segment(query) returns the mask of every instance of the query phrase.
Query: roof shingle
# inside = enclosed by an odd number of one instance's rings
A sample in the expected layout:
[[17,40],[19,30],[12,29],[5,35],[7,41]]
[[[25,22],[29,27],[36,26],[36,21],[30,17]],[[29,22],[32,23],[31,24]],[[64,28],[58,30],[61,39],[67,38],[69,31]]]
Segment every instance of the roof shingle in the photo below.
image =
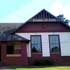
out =
[[1,34],[0,35],[0,41],[29,41],[29,40],[23,37],[19,36],[15,34],[3,33]]

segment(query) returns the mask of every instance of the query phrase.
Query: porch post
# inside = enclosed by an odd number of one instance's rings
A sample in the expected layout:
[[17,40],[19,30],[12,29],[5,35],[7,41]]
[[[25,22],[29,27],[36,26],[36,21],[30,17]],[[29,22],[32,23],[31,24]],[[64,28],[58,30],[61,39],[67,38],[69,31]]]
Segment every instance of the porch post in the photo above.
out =
[[23,63],[24,65],[28,65],[28,61],[27,52],[27,48],[26,44],[28,44],[26,42],[22,42],[21,44],[22,48],[21,50]]
[[3,43],[1,46],[1,60],[3,63],[6,58],[6,45]]

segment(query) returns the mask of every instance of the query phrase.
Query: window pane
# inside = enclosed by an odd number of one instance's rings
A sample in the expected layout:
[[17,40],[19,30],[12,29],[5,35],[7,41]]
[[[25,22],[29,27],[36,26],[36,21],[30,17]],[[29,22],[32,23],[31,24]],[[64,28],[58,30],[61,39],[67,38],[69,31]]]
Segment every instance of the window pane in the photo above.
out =
[[32,43],[40,43],[40,37],[38,36],[39,37],[34,36],[36,37],[32,37]]
[[59,43],[59,39],[58,35],[51,35],[49,36],[50,44],[50,49],[51,53],[55,53],[59,52],[59,45],[60,47]]
[[13,54],[14,53],[14,49],[13,45],[8,45],[7,48],[7,54]]
[[50,43],[58,43],[59,41],[58,40],[58,36],[50,36]]
[[17,43],[14,43],[7,45],[7,49],[6,47],[7,51],[7,54],[21,54],[21,46],[16,44]]
[[22,49],[20,44],[16,44],[15,42],[14,49],[14,54],[21,54],[21,49]]
[[31,35],[31,40],[32,52],[41,52],[41,36],[37,36],[33,35],[32,37]]

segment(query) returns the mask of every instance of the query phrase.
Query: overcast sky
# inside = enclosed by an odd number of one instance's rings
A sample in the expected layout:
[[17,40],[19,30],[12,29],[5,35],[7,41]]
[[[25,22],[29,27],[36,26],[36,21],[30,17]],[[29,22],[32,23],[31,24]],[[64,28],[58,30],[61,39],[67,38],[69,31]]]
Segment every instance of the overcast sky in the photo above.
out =
[[65,17],[70,20],[70,0],[0,0],[0,23],[6,23],[4,22],[8,23],[6,22],[10,23],[8,22],[15,23],[22,23],[26,21],[40,11],[40,10],[45,9],[54,15],[57,16],[60,14],[64,14]]

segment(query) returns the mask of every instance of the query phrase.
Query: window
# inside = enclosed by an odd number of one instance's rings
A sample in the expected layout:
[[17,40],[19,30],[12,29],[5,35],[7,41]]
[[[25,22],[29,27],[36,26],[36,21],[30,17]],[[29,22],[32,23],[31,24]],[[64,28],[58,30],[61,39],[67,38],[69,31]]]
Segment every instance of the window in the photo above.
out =
[[22,49],[20,48],[22,47],[18,44],[15,44],[15,48],[13,49],[18,50]]
[[12,43],[12,44],[7,45],[7,54],[21,54],[21,46],[16,43]]
[[60,48],[59,35],[49,35],[49,39],[50,51],[52,53],[59,54],[60,50],[59,48]]
[[7,45],[7,54],[13,54],[14,52],[14,46],[12,45]]
[[21,49],[22,49],[20,45],[21,44],[15,44],[14,51],[15,54],[19,54],[17,53],[21,54]]
[[32,35],[31,38],[31,42],[32,52],[35,53],[41,53],[41,36],[39,35]]

